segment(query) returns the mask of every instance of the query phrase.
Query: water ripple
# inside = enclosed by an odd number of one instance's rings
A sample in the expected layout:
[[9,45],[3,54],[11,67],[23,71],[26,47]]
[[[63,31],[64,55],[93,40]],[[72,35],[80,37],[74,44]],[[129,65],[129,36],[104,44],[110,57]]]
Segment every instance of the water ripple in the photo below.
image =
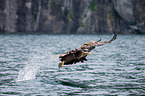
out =
[[88,61],[83,63],[74,64],[74,65],[63,66],[62,68],[58,69],[58,64],[60,61],[56,55],[61,54],[75,48],[79,48],[81,44],[82,44],[91,40],[94,38],[94,40],[105,39],[109,39],[111,35],[50,35],[0,35],[0,91],[1,89],[0,95],[50,95],[54,96],[61,95],[121,95],[119,96],[126,95],[145,95],[145,90],[144,92],[145,84],[145,51],[145,43],[144,45],[145,40],[144,36],[140,35],[119,35],[117,39],[113,42],[105,46],[99,47],[92,51],[93,56],[88,56]]

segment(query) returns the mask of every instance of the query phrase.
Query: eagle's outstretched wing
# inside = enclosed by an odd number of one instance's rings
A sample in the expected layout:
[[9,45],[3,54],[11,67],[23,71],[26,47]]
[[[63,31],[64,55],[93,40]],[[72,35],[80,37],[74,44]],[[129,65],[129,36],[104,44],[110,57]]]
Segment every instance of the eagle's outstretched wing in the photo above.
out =
[[111,42],[115,40],[117,36],[117,34],[115,32],[113,38],[107,41],[101,41],[101,39],[98,41],[90,41],[82,45],[79,49],[79,50],[83,50],[87,52],[89,52],[95,48],[97,46],[98,47]]

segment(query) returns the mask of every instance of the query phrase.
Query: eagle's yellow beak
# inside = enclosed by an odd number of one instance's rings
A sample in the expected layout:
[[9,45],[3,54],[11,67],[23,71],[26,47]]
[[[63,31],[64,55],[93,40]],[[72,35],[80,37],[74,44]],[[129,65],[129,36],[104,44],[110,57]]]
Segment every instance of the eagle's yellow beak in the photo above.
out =
[[87,54],[92,55],[90,52]]
[[64,65],[64,61],[60,63],[59,64],[59,68],[60,68]]

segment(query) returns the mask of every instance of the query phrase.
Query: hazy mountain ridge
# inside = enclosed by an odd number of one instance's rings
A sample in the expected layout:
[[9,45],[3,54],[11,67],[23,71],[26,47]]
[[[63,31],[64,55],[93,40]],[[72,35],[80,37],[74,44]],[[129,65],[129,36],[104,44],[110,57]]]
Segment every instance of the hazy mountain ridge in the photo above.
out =
[[113,31],[117,32],[121,34],[133,34],[131,33],[145,34],[145,1],[143,0],[0,0],[0,33],[38,33],[42,32],[49,33],[102,33],[109,34]]

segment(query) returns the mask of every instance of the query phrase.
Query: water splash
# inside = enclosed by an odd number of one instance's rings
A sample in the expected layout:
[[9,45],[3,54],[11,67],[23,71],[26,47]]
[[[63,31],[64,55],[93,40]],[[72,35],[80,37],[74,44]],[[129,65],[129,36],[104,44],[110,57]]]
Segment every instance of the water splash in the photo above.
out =
[[44,57],[41,56],[43,55],[37,54],[32,54],[29,61],[24,63],[26,63],[26,66],[20,71],[18,76],[16,80],[16,81],[20,81],[31,80],[36,78],[36,75],[39,70],[40,66],[42,63],[43,62],[41,62]]
[[28,66],[26,67],[20,71],[17,79],[16,78],[17,83],[19,81],[31,80],[36,78],[37,71],[39,68],[35,66]]
[[16,80],[16,81],[20,81],[31,80],[36,78],[36,74],[40,71],[41,67],[47,66],[48,67],[53,66],[55,65],[51,63],[53,62],[57,62],[55,61],[57,60],[55,55],[52,55],[52,52],[44,50],[35,50],[34,54],[31,54],[30,56],[30,60],[28,62],[24,62],[26,63],[26,67],[25,67],[20,71],[18,76]]

